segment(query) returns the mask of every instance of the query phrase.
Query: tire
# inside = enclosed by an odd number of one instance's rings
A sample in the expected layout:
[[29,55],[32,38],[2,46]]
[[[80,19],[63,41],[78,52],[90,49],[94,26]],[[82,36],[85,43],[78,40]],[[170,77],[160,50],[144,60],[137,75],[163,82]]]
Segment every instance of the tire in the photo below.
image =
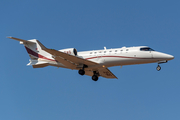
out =
[[158,65],[156,69],[158,70],[156,71],[160,71],[161,69],[162,68]]
[[93,81],[97,81],[98,80],[98,76],[97,75],[93,75],[92,78]]
[[85,71],[81,69],[77,72],[81,75],[84,75],[85,73]]

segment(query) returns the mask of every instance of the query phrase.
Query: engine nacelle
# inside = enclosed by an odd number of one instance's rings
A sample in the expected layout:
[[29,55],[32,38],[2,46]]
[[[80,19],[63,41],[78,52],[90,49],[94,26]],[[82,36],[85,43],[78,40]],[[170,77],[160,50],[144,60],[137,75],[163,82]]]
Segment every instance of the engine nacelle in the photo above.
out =
[[74,48],[69,48],[60,50],[58,50],[67,54],[69,54],[75,56],[77,55],[77,50]]

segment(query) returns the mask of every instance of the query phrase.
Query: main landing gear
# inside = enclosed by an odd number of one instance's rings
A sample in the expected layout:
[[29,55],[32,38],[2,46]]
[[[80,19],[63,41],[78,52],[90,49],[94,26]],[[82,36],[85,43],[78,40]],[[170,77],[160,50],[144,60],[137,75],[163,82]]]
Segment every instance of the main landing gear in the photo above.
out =
[[83,65],[82,68],[83,69],[81,69],[77,72],[81,75],[84,75],[85,73],[84,68],[85,68],[89,67],[87,65]]
[[77,72],[81,75],[84,75],[85,73],[84,69],[81,69]]
[[[92,81],[93,79],[93,81],[97,81],[99,77],[99,73],[98,73],[95,71],[93,71]],[[81,75],[84,75],[85,73],[84,69],[81,69],[77,72]]]
[[99,74],[95,71],[93,71],[94,75],[92,76],[92,80],[97,81],[98,79]]

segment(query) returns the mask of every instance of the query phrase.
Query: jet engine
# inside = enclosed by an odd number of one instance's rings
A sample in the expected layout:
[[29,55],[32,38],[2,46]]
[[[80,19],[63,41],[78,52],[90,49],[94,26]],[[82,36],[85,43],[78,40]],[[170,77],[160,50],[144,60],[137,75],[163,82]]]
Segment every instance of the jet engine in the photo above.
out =
[[69,54],[75,56],[77,55],[77,50],[74,48],[69,48],[60,50],[58,50],[67,54]]

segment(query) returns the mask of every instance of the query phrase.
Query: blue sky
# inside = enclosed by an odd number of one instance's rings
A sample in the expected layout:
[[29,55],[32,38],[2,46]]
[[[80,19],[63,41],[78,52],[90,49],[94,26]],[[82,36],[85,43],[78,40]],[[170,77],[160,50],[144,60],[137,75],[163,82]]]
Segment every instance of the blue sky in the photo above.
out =
[[[0,84],[0,119],[3,120],[92,120],[117,120],[121,119],[128,120],[157,120],[161,119],[166,120],[179,120],[180,102],[180,80],[179,67],[180,23],[180,1],[176,0],[171,1],[165,0],[153,0],[149,1],[137,0],[138,1],[130,0],[92,0],[88,1],[80,0],[68,0],[64,1],[58,0],[30,0],[7,0],[5,1],[0,1],[0,21],[1,25],[0,34],[1,67],[0,71],[1,75]],[[41,69],[34,69],[25,65],[29,62],[29,58],[23,46],[17,42],[6,38],[8,36],[12,36],[28,40],[36,38],[49,48],[59,49],[68,48],[75,48],[79,51],[101,49],[105,46],[108,48],[117,48],[125,46],[134,46],[147,45],[158,51],[174,55],[175,59],[167,63],[161,65],[162,70],[157,73],[156,68],[157,64],[136,65],[119,67],[113,67],[109,69],[120,79],[116,80],[101,78],[96,82],[92,81],[90,76],[80,76],[77,71],[70,70],[52,67],[48,67]]]

